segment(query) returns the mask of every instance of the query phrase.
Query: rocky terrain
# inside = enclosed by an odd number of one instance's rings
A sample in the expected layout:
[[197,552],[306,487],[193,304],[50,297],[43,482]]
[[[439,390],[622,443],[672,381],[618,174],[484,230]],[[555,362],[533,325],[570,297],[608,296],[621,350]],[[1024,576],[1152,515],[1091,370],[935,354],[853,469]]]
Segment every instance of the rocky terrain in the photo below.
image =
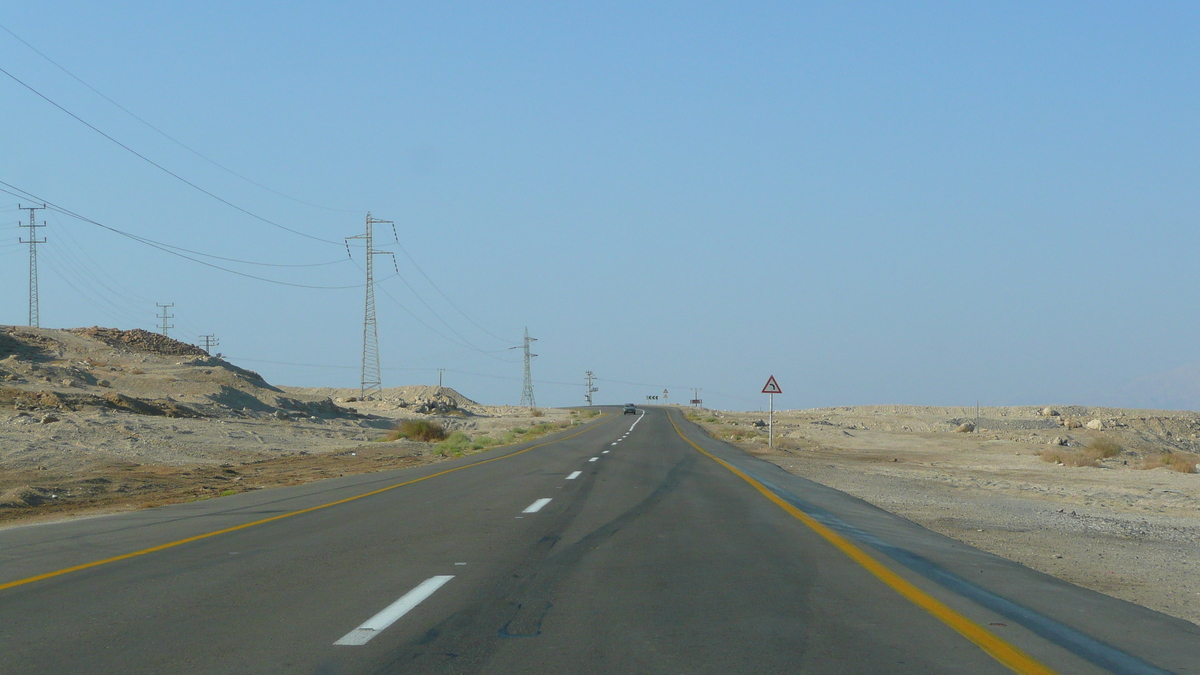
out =
[[[372,471],[440,460],[445,455],[478,449],[467,442],[476,436],[490,443],[521,439],[575,421],[568,411],[538,411],[536,418],[525,408],[481,406],[451,389],[408,387],[385,390],[380,400],[362,401],[357,390],[325,390],[273,386],[257,374],[190,345],[148,331],[99,328],[60,330],[0,326],[0,523],[104,509],[141,507],[307,481],[344,473]],[[393,427],[408,417],[433,420],[450,434],[460,432],[449,447],[402,439],[384,441]]]
[[[337,476],[410,466],[505,443],[518,442],[580,422],[587,412],[483,406],[448,388],[416,387],[387,388],[379,399],[363,401],[358,390],[274,386],[255,373],[192,346],[147,331],[88,328],[69,331],[0,326],[0,526],[198,499]],[[939,532],[1080,585],[1200,623],[1200,474],[1194,473],[1200,448],[1200,413],[1064,406],[969,409],[903,406],[857,406],[776,413],[776,449],[767,447],[764,414],[689,410],[688,415],[715,435],[798,474],[857,496]],[[436,421],[451,437],[440,443],[395,438],[389,432],[404,420]]]
[[975,409],[902,406],[857,406],[775,413],[776,449],[768,448],[765,414],[693,410],[688,414],[716,437],[729,440],[791,472],[844,491],[943,534],[1071,582],[1200,624],[1200,474],[1195,473],[1200,413],[1072,406],[982,408],[977,419]]

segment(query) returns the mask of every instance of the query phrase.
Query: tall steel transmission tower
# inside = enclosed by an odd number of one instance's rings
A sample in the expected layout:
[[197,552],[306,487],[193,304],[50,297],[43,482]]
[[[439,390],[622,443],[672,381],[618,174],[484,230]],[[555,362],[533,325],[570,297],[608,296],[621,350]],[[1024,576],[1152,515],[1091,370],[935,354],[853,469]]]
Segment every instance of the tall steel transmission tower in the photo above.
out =
[[[524,342],[523,346],[524,354],[524,380],[523,391],[520,405],[527,406],[532,409],[536,409],[536,407],[531,376],[531,358],[538,356],[530,353],[530,344],[538,339],[530,338],[527,327],[526,326],[524,334]],[[523,347],[513,347],[509,349],[517,349]]]
[[393,221],[374,219],[368,211],[366,218],[365,234],[349,237],[345,239],[365,239],[365,270],[366,274],[362,364],[360,397],[366,401],[369,391],[375,398],[382,398],[381,369],[379,352],[373,271],[373,255],[391,255],[390,252],[375,250],[373,246],[373,224],[393,224]]
[[29,262],[29,311],[28,326],[33,327],[40,327],[37,258],[37,243],[47,243],[44,238],[39,241],[36,234],[36,228],[46,226],[44,221],[40,226],[35,222],[35,211],[45,209],[44,203],[42,207],[17,207],[29,211],[29,223],[20,226],[30,228],[30,238],[27,242],[19,237],[19,243],[28,243],[30,255]]

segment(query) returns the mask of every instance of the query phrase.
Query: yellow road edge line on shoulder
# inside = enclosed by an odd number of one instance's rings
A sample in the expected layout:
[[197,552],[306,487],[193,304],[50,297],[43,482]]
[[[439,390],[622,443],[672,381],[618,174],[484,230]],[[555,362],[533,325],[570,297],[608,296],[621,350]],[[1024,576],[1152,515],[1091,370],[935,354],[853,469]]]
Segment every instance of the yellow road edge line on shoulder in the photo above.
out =
[[1037,661],[1017,648],[951,608],[889,569],[845,538],[788,502],[742,471],[705,450],[684,435],[672,417],[667,414],[678,435],[699,452],[713,460],[748,483],[769,500],[811,529],[892,589],[969,640],[998,662],[1020,675],[1056,675],[1055,671]]
[[590,425],[574,434],[543,443],[537,444],[515,452],[453,468],[358,495],[250,522],[227,528],[185,538],[136,551],[112,557],[0,584],[0,591],[75,572],[168,549],[189,543],[320,510],[376,495],[398,488],[477,466],[513,457],[535,449],[573,438],[612,420],[615,416],[594,425]]

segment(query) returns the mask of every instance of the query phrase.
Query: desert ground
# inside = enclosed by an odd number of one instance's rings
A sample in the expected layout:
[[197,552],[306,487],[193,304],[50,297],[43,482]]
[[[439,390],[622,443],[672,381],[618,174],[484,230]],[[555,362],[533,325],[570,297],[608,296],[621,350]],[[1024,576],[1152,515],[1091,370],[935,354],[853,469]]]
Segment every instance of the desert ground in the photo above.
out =
[[793,473],[849,493],[940,533],[1062,579],[1200,624],[1200,475],[1195,472],[1200,413],[1067,406],[982,408],[976,425],[975,409],[902,406],[860,406],[775,412],[775,450],[767,446],[766,414],[694,410],[688,414],[712,435],[729,441]]
[[[210,498],[341,475],[406,467],[530,439],[585,421],[593,411],[485,406],[449,389],[416,386],[385,389],[378,400],[362,401],[358,390],[274,386],[258,375],[189,345],[149,332],[97,328],[60,330],[0,326],[0,527]],[[687,409],[687,415],[711,433],[794,473],[844,491],[946,535],[1074,583],[1200,624],[1200,475],[1196,474],[1200,413],[1067,406],[986,408],[974,409],[901,406],[859,406],[775,413],[776,448],[767,447],[766,414]],[[436,423],[449,438],[431,441],[397,438],[393,429],[413,421]]]
[[[370,472],[434,462],[494,445],[524,441],[581,422],[589,413],[480,405],[447,388],[416,386],[385,389],[380,400],[361,401],[359,390],[280,387],[199,348],[149,332],[91,328],[71,331],[0,326],[0,526],[224,496],[243,491],[295,484],[343,474]],[[418,419],[435,423],[449,436],[440,443],[393,437],[392,430],[404,421]]]

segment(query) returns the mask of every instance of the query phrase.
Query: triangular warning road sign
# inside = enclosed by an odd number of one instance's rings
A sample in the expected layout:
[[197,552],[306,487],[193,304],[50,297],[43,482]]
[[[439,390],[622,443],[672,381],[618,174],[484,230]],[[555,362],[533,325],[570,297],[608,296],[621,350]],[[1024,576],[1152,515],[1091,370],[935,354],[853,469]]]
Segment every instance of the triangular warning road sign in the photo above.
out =
[[768,378],[768,380],[761,393],[774,394],[781,394],[782,392],[773,375]]

